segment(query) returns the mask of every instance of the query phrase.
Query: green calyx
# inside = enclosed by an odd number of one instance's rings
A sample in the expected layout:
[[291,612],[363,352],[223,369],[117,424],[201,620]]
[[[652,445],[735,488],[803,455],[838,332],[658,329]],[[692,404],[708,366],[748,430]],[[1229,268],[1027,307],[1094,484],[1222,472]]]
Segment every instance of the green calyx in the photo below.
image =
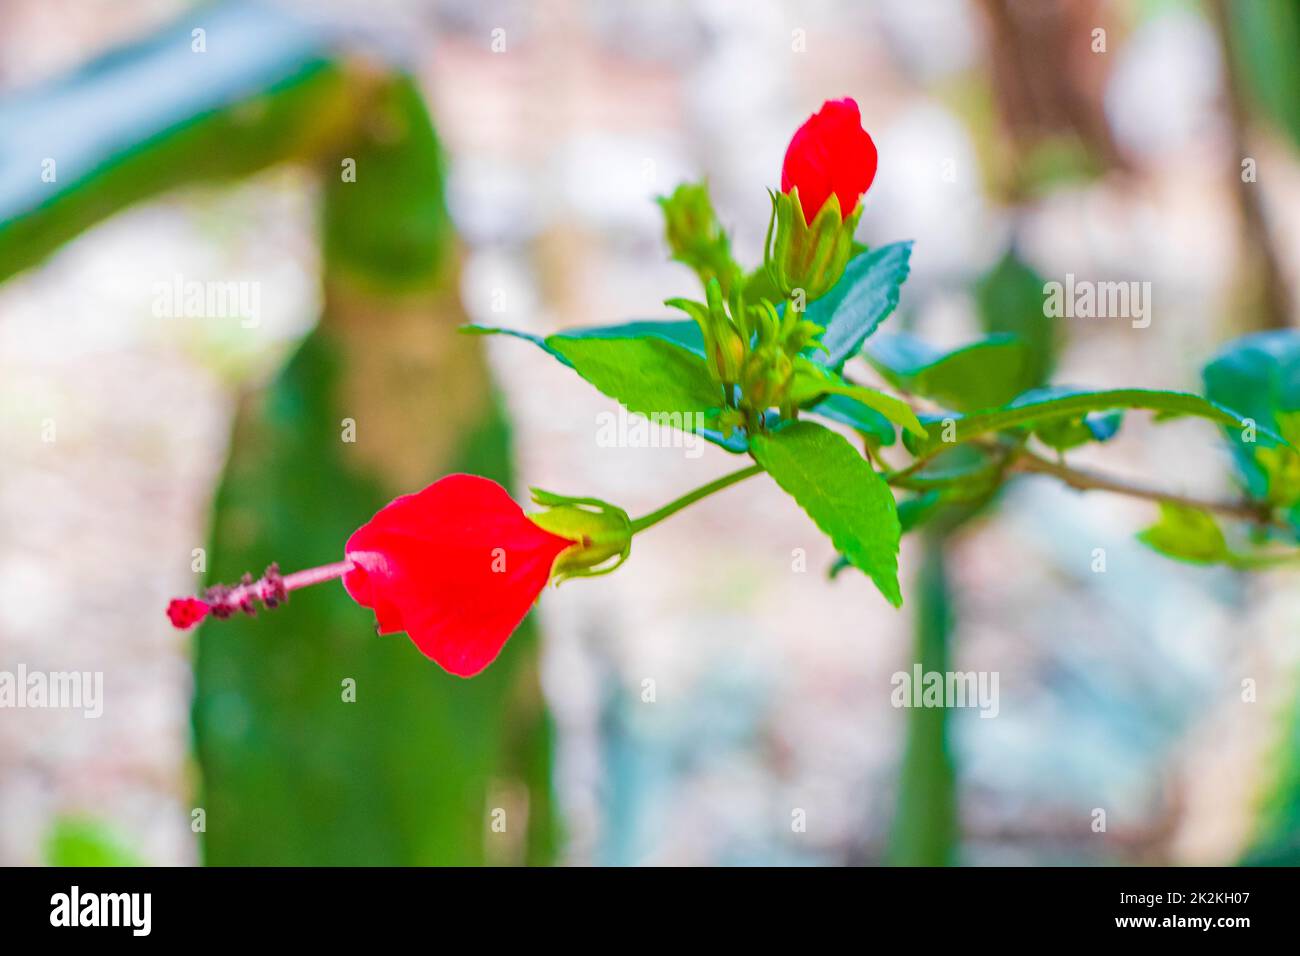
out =
[[531,492],[533,502],[548,509],[528,516],[531,521],[545,530],[574,542],[573,546],[562,552],[556,561],[552,573],[557,583],[571,578],[598,576],[612,572],[626,560],[630,553],[633,530],[632,523],[626,511],[599,499],[566,497],[534,488]]
[[798,311],[802,311],[802,303],[816,299],[828,292],[842,276],[853,249],[853,236],[862,213],[861,204],[844,220],[837,196],[832,194],[809,225],[806,221],[796,188],[787,193],[771,192],[772,210],[765,246],[765,267],[774,286],[786,297],[799,304]]

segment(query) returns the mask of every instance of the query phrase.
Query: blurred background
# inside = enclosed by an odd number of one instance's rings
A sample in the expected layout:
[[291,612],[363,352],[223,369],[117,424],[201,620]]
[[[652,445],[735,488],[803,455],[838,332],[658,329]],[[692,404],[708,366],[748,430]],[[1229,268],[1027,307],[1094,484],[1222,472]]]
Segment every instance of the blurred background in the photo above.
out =
[[[618,575],[552,589],[494,667],[470,683],[449,677],[329,584],[268,615],[176,633],[161,613],[168,598],[278,562],[287,570],[337,560],[347,534],[390,498],[460,469],[572,494],[602,496],[640,514],[732,467],[720,449],[600,447],[600,416],[615,406],[524,342],[456,335],[465,320],[538,331],[667,315],[662,299],[695,292],[690,271],[667,260],[655,195],[705,177],[742,261],[757,262],[788,137],[827,97],[855,96],[881,156],[858,236],[869,244],[915,239],[912,274],[892,323],[948,347],[976,337],[991,311],[1041,308],[1041,282],[1076,278],[1151,282],[1151,324],[1063,318],[1051,329],[1058,382],[1200,390],[1199,366],[1230,337],[1300,321],[1300,7],[1290,0],[821,0],[805,3],[392,0],[192,4],[176,0],[4,0],[0,23],[0,670],[103,672],[104,712],[0,708],[0,864],[82,863],[1041,864],[1285,862],[1300,855],[1300,588],[1285,570],[1248,576],[1169,563],[1133,540],[1154,508],[1023,476],[983,513],[940,539],[904,540],[904,610],[893,611],[861,575],[826,578],[831,546],[770,482],[752,480],[643,535]],[[1079,461],[1195,494],[1228,494],[1230,473],[1212,427],[1133,416],[1115,441],[1078,452]],[[889,681],[937,633],[954,668],[999,674],[999,715],[953,710],[922,753]],[[239,284],[243,305],[181,307],[185,284]]]

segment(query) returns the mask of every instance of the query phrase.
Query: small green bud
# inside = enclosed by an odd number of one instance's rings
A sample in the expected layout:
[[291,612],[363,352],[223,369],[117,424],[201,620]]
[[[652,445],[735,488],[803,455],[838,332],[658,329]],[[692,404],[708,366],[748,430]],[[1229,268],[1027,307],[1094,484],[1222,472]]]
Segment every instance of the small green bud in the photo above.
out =
[[707,304],[685,299],[672,299],[665,302],[668,306],[678,308],[687,313],[699,325],[704,343],[705,354],[711,375],[719,382],[728,385],[735,383],[739,380],[746,352],[745,340],[730,317],[725,306],[720,282],[715,278],[711,278],[706,285]]
[[715,277],[728,290],[735,284],[742,272],[731,255],[729,237],[721,225],[713,208],[706,184],[702,183],[681,183],[670,196],[662,196],[657,199],[665,217],[665,238],[674,259],[692,268],[704,283]]
[[[546,506],[548,510],[528,515],[529,519],[545,530],[574,541],[574,545],[561,553],[553,569],[553,577],[558,582],[574,577],[597,576],[611,572],[629,556],[633,531],[630,518],[624,510],[598,499],[565,497],[537,489],[532,489],[533,502]],[[599,567],[611,559],[617,559],[604,567]]]
[[711,279],[706,286],[709,328],[705,336],[711,370],[716,379],[729,385],[738,381],[746,352],[746,344],[741,333],[729,316],[724,304],[721,285],[717,279]]
[[741,385],[743,406],[752,411],[760,412],[770,407],[782,405],[788,397],[794,373],[793,361],[783,350],[775,345],[770,345],[751,352],[745,363]]

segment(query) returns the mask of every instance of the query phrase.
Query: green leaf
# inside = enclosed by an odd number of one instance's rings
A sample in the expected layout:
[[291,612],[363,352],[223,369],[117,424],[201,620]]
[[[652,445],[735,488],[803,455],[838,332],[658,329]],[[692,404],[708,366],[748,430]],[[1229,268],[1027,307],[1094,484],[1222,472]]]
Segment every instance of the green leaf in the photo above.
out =
[[1223,533],[1212,516],[1204,510],[1161,501],[1159,522],[1137,534],[1140,541],[1167,557],[1195,564],[1212,564],[1229,560],[1231,556]]
[[[1256,441],[1244,441],[1241,428],[1230,428],[1226,433],[1249,496],[1292,507],[1291,522],[1300,528],[1300,465],[1294,450],[1300,406],[1300,333],[1287,330],[1248,335],[1228,343],[1202,370],[1207,397],[1238,410],[1257,425]],[[1293,447],[1289,448],[1274,440],[1274,432],[1286,438]]]
[[833,394],[845,395],[876,411],[892,422],[900,426],[919,439],[924,439],[927,435],[927,431],[917,417],[913,409],[905,401],[868,387],[848,384],[834,388]]
[[1005,472],[1006,458],[991,450],[968,444],[957,444],[942,449],[932,456],[920,470],[903,479],[896,479],[900,486],[914,490],[941,489],[947,500],[969,502],[987,498],[1002,482]]
[[1034,430],[1034,435],[1046,445],[1058,451],[1066,451],[1091,442],[1106,442],[1117,434],[1122,423],[1124,413],[1120,409],[1106,412],[1097,412],[1070,418],[1057,418],[1040,424]]
[[912,243],[907,241],[890,244],[864,253],[850,260],[840,281],[825,295],[808,304],[803,318],[825,328],[822,343],[826,351],[816,353],[815,360],[837,370],[861,349],[864,342],[898,305],[901,286],[908,276]]
[[897,508],[901,533],[906,534],[923,524],[927,519],[933,515],[944,500],[942,494],[936,490],[931,490],[919,495],[907,498],[897,503]]
[[[668,413],[669,417],[664,423],[675,426],[671,412],[699,411],[709,418],[722,401],[721,389],[711,379],[704,359],[703,342],[698,326],[691,320],[669,321],[637,320],[617,325],[575,328],[544,337],[508,328],[477,325],[462,326],[461,331],[468,334],[501,334],[529,341],[581,375],[603,392],[639,414]],[[712,427],[686,429],[731,452],[740,454],[748,450],[748,441],[740,430],[726,435]],[[630,401],[645,406],[658,406],[648,413],[632,407],[619,393],[626,392]],[[656,398],[651,378],[666,389]],[[572,356],[581,352],[585,374]],[[620,361],[632,363],[624,369],[617,368]],[[644,379],[639,386],[631,381],[637,378]],[[634,363],[650,363],[644,369]]]
[[1044,278],[1018,258],[1013,250],[1009,250],[994,268],[978,281],[975,288],[976,306],[982,328],[990,335],[1012,334],[1025,344],[1028,354],[1022,372],[1026,388],[1042,385],[1048,381],[1056,362],[1062,336],[1060,323],[1044,313]]
[[[1003,408],[951,416],[955,424],[950,437],[957,443],[988,433],[1101,411],[1123,408],[1147,409],[1171,415],[1187,415],[1200,417],[1225,426],[1241,428],[1242,417],[1225,407],[1202,397],[1188,393],[1142,389],[1118,389],[1091,391],[1056,388],[1027,394]],[[908,440],[908,445],[916,455],[931,453],[942,445],[946,427],[933,428],[931,437],[924,441]],[[940,420],[939,416],[927,416],[926,420],[932,423]]]
[[[945,525],[922,546],[928,551],[932,548],[941,546],[940,542],[951,529],[953,520],[964,521],[978,512],[978,508],[965,501],[953,499],[947,491],[931,490],[919,495],[904,498],[898,501],[897,508],[901,531],[904,535],[930,524],[942,515]],[[828,577],[833,579],[851,565],[843,555],[839,555],[828,570]]]
[[[633,320],[625,323],[603,326],[579,327],[553,334],[550,338],[577,339],[595,338],[600,339],[630,339],[651,338],[671,342],[703,359],[704,355],[703,339],[698,325],[692,320]],[[483,335],[500,334],[528,341],[541,348],[565,364],[572,366],[568,360],[548,343],[548,338],[531,333],[498,326],[466,325],[461,327],[462,333]]]
[[838,395],[846,397],[878,413],[921,439],[926,436],[926,431],[912,409],[906,402],[875,389],[846,382],[835,372],[803,357],[796,357],[794,364],[794,376],[789,397],[793,403],[801,406],[811,403],[825,395]]
[[897,556],[901,528],[891,488],[841,435],[812,422],[800,421],[766,434],[754,436],[751,442],[752,454],[783,490],[790,494],[852,564],[867,574],[890,603],[901,607],[902,599],[897,576]]
[[[569,367],[574,365],[557,346],[557,342],[572,339],[654,339],[672,344],[704,361],[703,341],[698,325],[690,320],[659,321],[655,320],[635,320],[625,323],[606,326],[582,327],[563,331],[546,338],[530,333],[507,328],[478,325],[464,325],[460,331],[469,334],[501,334],[529,341]],[[831,395],[807,407],[808,411],[857,429],[886,447],[895,441],[893,426],[885,416],[851,397]],[[731,452],[742,453],[748,450],[748,441],[742,433],[736,432],[727,437],[717,430],[706,428],[699,435]],[[775,414],[769,414],[768,421],[774,425],[779,419]]]
[[846,395],[832,394],[810,407],[808,411],[827,419],[853,428],[864,435],[878,446],[888,447],[895,443],[895,432],[893,424],[883,415],[859,401]]
[[1036,383],[1028,345],[1013,335],[1001,334],[946,352],[904,333],[874,338],[865,348],[865,358],[887,381],[898,389],[928,398],[957,411],[971,411],[1002,406]]
[[561,357],[585,379],[606,395],[617,400],[631,411],[647,416],[664,416],[683,423],[675,426],[688,431],[699,431],[695,416],[703,418],[722,404],[721,388],[710,377],[706,364],[697,356],[661,338],[577,337],[558,333],[546,339],[546,345]]
[[45,839],[44,850],[45,864],[56,867],[136,867],[144,865],[139,856],[124,843],[111,827],[101,821],[84,817],[61,817],[56,819]]

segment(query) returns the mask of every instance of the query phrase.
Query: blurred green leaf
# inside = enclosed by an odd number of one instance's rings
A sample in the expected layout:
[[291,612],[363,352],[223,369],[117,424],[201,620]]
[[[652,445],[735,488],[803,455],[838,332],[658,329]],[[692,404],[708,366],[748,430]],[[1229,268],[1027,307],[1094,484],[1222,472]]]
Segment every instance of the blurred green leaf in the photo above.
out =
[[[1247,492],[1254,499],[1271,501],[1289,509],[1292,524],[1300,529],[1300,456],[1295,452],[1300,436],[1300,334],[1289,329],[1248,335],[1228,343],[1202,370],[1206,393],[1211,399],[1241,411],[1242,415],[1257,424],[1256,441],[1242,441],[1241,428],[1231,428],[1225,433]],[[1277,436],[1287,440],[1291,447],[1278,443]]]
[[144,861],[123,842],[111,827],[101,821],[85,817],[59,817],[45,838],[44,855],[46,865],[56,867],[131,867],[144,865]]
[[[1006,407],[963,415],[950,416],[954,424],[950,436],[956,444],[984,434],[1026,426],[1037,426],[1055,419],[1072,418],[1091,412],[1127,408],[1147,409],[1163,413],[1167,416],[1196,416],[1229,427],[1241,428],[1242,417],[1225,407],[1202,397],[1188,393],[1142,389],[1116,389],[1093,391],[1055,387],[1023,395]],[[922,441],[907,437],[906,442],[916,455],[927,454],[940,448],[949,429],[935,423],[943,420],[938,416],[926,416],[925,420],[932,425],[929,439]]]
[[958,411],[973,411],[1001,406],[1035,384],[1032,357],[1026,344],[1015,336],[1002,333],[945,353],[910,335],[897,333],[873,338],[866,346],[864,356],[888,382],[900,390],[927,398]]
[[1034,436],[1053,449],[1063,452],[1091,442],[1107,442],[1118,433],[1123,420],[1123,411],[1113,410],[1106,412],[1097,412],[1075,417],[1054,419],[1038,425],[1034,430]]
[[1048,381],[1055,366],[1061,339],[1059,322],[1044,313],[1044,279],[1010,249],[992,270],[975,284],[975,301],[981,324],[985,332],[991,336],[1007,334],[1015,336],[1029,352],[1020,370],[1020,380],[1025,388],[1042,385]]
[[903,603],[896,572],[900,530],[895,502],[889,486],[841,435],[814,423],[802,421],[752,438],[752,454],[783,490],[792,496],[848,560],[868,576],[895,608]]
[[[235,2],[202,7],[207,49],[200,57],[191,50],[192,15],[152,37],[106,55],[69,77],[0,102],[0,279],[38,261],[74,235],[123,207],[183,183],[239,178],[281,161],[302,161],[322,173],[326,315],[268,391],[251,395],[239,412],[228,465],[214,504],[212,577],[229,582],[276,559],[288,570],[337,559],[349,534],[398,491],[416,490],[392,463],[433,462],[509,482],[509,437],[475,348],[463,348],[440,366],[438,325],[460,314],[443,292],[456,283],[438,143],[414,81],[375,57],[354,58],[346,37],[331,35],[275,5]],[[217,864],[473,864],[488,859],[487,812],[494,797],[512,806],[512,843],[523,862],[548,862],[554,849],[549,724],[537,684],[535,635],[527,621],[490,672],[468,682],[443,673],[403,637],[375,638],[373,617],[337,587],[320,587],[275,613],[204,626],[196,643],[194,727],[206,817],[204,860]],[[120,858],[103,835],[81,826],[56,833],[51,853],[63,860]],[[337,423],[364,407],[361,443],[341,444]],[[394,429],[401,459],[383,456],[384,426]],[[355,681],[356,701],[343,700],[343,681]],[[55,160],[54,177],[41,179],[45,159]]]
[[1190,563],[1207,564],[1222,562],[1231,556],[1223,533],[1212,516],[1204,510],[1161,501],[1159,522],[1138,534],[1139,540],[1165,556]]

